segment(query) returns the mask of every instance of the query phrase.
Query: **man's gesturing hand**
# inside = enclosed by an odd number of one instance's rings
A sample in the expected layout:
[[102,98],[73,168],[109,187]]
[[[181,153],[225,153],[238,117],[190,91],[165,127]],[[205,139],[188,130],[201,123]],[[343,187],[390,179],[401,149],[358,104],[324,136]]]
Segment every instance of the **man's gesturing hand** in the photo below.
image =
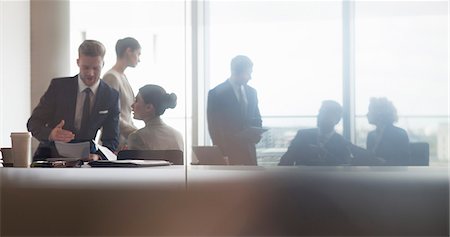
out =
[[71,131],[65,130],[63,128],[65,122],[63,121],[65,120],[61,120],[61,122],[53,128],[49,136],[49,140],[51,141],[55,141],[68,142],[74,139],[75,137],[75,136]]

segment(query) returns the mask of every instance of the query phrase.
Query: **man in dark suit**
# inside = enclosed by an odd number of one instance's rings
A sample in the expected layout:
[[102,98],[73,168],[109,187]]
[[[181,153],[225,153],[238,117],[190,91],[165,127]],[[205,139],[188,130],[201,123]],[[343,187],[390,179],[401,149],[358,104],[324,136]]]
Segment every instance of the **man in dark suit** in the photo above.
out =
[[[117,149],[119,133],[118,118],[119,120],[119,105],[118,92],[110,87],[100,79],[101,70],[104,64],[105,47],[100,42],[93,40],[85,40],[79,47],[79,56],[77,63],[80,69],[79,74],[73,77],[59,78],[53,79],[44,95],[41,98],[39,103],[33,111],[31,116],[28,121],[27,128],[40,143],[34,155],[34,160],[39,160],[59,156],[56,150],[54,141],[66,142],[76,142],[89,141],[95,139],[98,130],[103,127],[101,140],[103,145],[107,147],[113,152]],[[91,155],[90,159],[98,159],[97,155]]]
[[336,133],[334,129],[335,125],[340,121],[342,114],[342,108],[336,101],[323,101],[317,117],[317,128],[299,130],[296,136],[292,141],[287,151],[280,160],[279,165],[335,165],[350,164],[351,155],[349,147],[351,143],[342,136]]
[[247,85],[248,82],[251,78],[253,63],[247,56],[240,55],[233,58],[231,62],[231,76],[224,82],[209,91],[208,95],[207,112],[208,128],[213,144],[218,146],[229,161],[230,165],[257,165],[255,144],[261,140],[262,122],[258,104],[257,93],[255,89]]

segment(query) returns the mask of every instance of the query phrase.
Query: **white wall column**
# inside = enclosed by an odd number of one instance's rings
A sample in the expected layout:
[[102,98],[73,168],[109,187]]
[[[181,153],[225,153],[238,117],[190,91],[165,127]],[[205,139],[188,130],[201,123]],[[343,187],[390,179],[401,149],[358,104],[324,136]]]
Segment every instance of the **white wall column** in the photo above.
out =
[[69,1],[63,0],[58,1],[50,0],[46,1],[38,0],[31,0],[31,90],[31,110],[38,104],[40,98],[47,88],[52,78],[65,76],[69,76],[70,70],[70,5]]
[[[69,74],[70,72],[70,2],[67,0],[61,0],[57,1],[51,0],[31,0],[30,8],[31,10],[31,112],[38,103],[40,98],[48,87],[51,80],[56,77],[73,76]],[[37,146],[35,141],[33,147]]]
[[30,0],[15,1],[5,0],[0,0],[0,147],[11,147],[10,132],[17,132],[26,131],[26,123],[30,113]]

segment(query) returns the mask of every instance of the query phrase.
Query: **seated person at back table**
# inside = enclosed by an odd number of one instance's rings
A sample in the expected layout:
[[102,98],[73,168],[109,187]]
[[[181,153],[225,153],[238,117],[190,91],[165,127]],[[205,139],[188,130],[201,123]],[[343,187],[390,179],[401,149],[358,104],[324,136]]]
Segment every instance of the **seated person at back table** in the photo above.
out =
[[382,164],[389,165],[407,165],[410,156],[409,149],[409,138],[407,132],[403,129],[395,126],[392,124],[398,120],[397,111],[392,102],[385,98],[371,98],[369,105],[369,110],[367,116],[369,123],[376,126],[375,130],[370,132],[367,137],[367,150],[372,153],[375,157],[380,158]]
[[[28,121],[27,128],[40,143],[34,155],[33,160],[43,160],[47,158],[59,157],[55,147],[54,141],[67,142],[75,142],[90,141],[95,139],[98,130],[102,127],[102,133],[101,140],[103,145],[107,147],[112,151],[116,151],[119,141],[119,95],[117,91],[113,89],[100,79],[101,70],[104,64],[105,47],[100,42],[93,40],[85,40],[79,47],[78,51],[79,56],[77,63],[80,70],[78,75],[73,77],[57,78],[52,80],[46,92],[41,98],[39,103],[33,111],[31,116]],[[91,154],[90,159],[98,159],[97,155]]]
[[280,159],[279,165],[335,165],[350,164],[350,152],[347,146],[349,142],[342,136],[335,132],[334,126],[339,123],[342,115],[342,108],[336,101],[327,100],[323,101],[317,117],[317,128],[299,130],[296,136],[292,141],[286,153]]
[[132,105],[133,114],[135,119],[142,120],[145,122],[145,127],[138,130],[132,133],[128,136],[128,149],[133,150],[178,150],[183,151],[183,140],[181,135],[178,131],[164,123],[160,117],[164,113],[167,108],[175,108],[177,103],[177,96],[173,93],[169,94],[161,87],[157,85],[145,85],[139,89],[139,93],[136,97],[135,101]]

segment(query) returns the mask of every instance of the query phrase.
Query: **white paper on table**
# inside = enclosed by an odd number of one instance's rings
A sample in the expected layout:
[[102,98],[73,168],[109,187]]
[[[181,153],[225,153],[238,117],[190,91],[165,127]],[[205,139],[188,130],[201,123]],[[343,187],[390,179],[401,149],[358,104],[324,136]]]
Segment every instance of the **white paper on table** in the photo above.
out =
[[69,158],[88,158],[90,153],[90,142],[70,143],[55,141],[55,145],[58,152],[61,156]]
[[97,143],[95,143],[95,144],[99,151],[100,150],[107,159],[108,160],[115,160],[113,161],[117,160],[117,158],[116,154],[115,154],[108,148]]

